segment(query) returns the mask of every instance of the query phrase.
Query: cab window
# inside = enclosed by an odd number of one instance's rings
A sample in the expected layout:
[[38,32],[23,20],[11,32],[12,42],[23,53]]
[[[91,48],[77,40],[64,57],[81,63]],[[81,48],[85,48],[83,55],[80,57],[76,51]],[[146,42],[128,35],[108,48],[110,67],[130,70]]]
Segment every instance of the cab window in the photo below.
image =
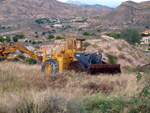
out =
[[68,40],[68,49],[72,49],[72,44],[73,46],[72,40]]
[[74,49],[77,49],[76,41],[74,41]]
[[80,46],[80,41],[77,41],[77,49],[78,49],[82,48]]

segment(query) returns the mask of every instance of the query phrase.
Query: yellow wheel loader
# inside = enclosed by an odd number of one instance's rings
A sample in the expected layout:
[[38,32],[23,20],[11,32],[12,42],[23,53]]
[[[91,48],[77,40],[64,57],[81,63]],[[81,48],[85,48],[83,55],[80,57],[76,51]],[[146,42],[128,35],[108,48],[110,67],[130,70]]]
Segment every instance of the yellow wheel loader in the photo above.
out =
[[52,50],[51,53],[51,57],[49,58],[47,58],[46,54],[46,50],[44,50],[43,54],[42,67],[42,71],[46,72],[48,74],[52,73],[63,72],[63,70],[73,70],[77,72],[86,72],[90,74],[108,73],[114,74],[117,73],[121,73],[120,64],[107,64],[103,61],[101,60],[102,58],[102,54],[100,53],[88,53],[84,52],[83,47],[83,41],[85,41],[85,39],[67,38],[66,39],[66,46],[65,50],[60,51],[58,54],[55,54],[55,50]]

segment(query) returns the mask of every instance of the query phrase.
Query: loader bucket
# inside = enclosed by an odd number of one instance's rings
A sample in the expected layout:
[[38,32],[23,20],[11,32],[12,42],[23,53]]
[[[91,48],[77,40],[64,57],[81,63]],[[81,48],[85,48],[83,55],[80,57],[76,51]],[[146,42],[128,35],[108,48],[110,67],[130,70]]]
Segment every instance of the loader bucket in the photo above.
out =
[[89,68],[87,68],[87,73],[93,75],[97,74],[104,73],[114,74],[121,73],[120,64],[90,64]]

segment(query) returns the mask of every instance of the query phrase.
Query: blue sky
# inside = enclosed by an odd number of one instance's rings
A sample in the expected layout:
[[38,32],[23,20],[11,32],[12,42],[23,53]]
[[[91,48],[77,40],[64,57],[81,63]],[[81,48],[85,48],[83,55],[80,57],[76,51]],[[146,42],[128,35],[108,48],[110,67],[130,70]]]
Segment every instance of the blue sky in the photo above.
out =
[[[81,3],[94,4],[98,4],[105,5],[111,7],[115,7],[121,4],[121,2],[127,1],[125,0],[72,0],[75,1],[80,1]],[[145,1],[150,1],[150,0],[132,0],[130,1],[139,2],[137,3]],[[57,1],[61,1],[64,2],[69,0],[59,0]]]

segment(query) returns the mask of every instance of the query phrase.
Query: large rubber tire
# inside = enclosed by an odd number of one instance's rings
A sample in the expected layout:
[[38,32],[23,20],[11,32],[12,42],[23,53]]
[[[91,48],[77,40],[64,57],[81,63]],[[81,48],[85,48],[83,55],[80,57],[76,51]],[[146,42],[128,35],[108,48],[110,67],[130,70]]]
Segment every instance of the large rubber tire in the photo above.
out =
[[[57,73],[59,70],[59,66],[57,60],[53,59],[50,59],[46,60],[42,66],[42,71],[47,73],[48,74],[53,73]],[[47,72],[46,69],[47,66],[49,66],[53,69],[51,71]]]
[[85,68],[84,64],[82,62],[78,61],[75,61],[71,62],[68,66],[68,70],[72,71],[72,70],[76,72],[85,72],[86,69]]

